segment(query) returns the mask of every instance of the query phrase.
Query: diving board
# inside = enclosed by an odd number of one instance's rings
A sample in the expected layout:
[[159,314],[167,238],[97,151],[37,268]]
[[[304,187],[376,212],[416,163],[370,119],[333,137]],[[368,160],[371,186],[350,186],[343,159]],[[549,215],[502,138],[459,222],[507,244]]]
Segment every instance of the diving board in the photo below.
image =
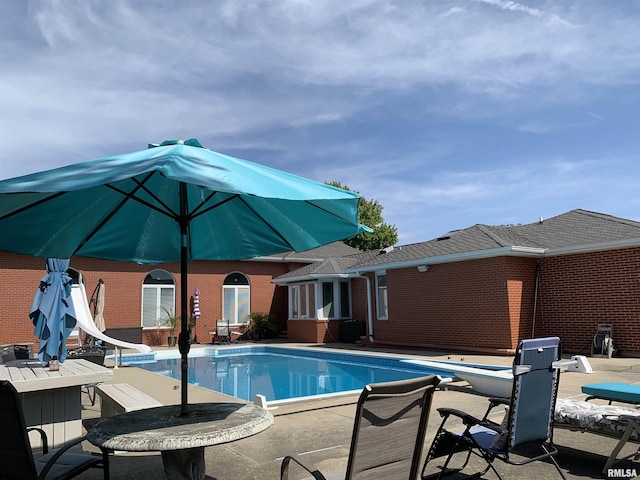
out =
[[449,372],[459,379],[465,381],[470,384],[475,391],[490,396],[507,398],[511,396],[513,384],[513,375],[510,367],[506,367],[498,370],[499,366],[487,366],[490,368],[481,368],[477,366],[472,367],[454,363],[442,362],[426,360],[415,360],[406,360],[406,363],[410,363],[425,366],[436,370]]
[[124,341],[113,338],[105,334],[98,329],[95,324],[88,303],[85,289],[83,284],[73,284],[71,292],[71,298],[75,310],[77,325],[80,329],[93,337],[104,341],[117,347],[134,349],[142,353],[149,353],[153,350],[149,346],[142,344],[137,344]]
[[[425,366],[440,371],[445,371],[451,373],[458,379],[466,381],[476,392],[493,397],[500,397],[507,398],[511,396],[513,385],[513,373],[511,367],[495,365],[487,365],[485,366],[477,364],[463,365],[459,363],[412,359],[403,362]],[[593,371],[587,360],[584,356],[572,356],[570,360],[557,362],[554,366],[558,368],[566,366],[568,372],[593,373]]]

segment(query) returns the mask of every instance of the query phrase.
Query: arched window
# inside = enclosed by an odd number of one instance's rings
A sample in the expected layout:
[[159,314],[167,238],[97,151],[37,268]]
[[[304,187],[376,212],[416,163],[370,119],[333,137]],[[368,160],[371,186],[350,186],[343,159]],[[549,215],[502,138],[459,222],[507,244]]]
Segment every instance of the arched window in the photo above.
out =
[[169,273],[163,270],[154,270],[145,277],[142,287],[142,328],[156,328],[163,325],[163,320],[167,317],[165,309],[175,315],[175,280]]
[[230,324],[247,324],[249,321],[250,307],[250,287],[248,279],[243,273],[235,272],[230,274],[225,278],[223,286],[223,318],[228,319]]

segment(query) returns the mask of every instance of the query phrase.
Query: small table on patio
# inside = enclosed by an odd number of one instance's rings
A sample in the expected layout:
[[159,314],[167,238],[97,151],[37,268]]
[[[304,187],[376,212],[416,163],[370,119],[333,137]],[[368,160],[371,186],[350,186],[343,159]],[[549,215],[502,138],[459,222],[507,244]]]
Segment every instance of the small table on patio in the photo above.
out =
[[[27,427],[36,426],[46,431],[51,448],[56,448],[82,436],[82,413],[81,390],[82,385],[112,380],[113,374],[112,370],[83,359],[67,360],[59,365],[59,371],[51,371],[36,359],[16,360],[0,366],[0,380],[9,380],[16,389],[22,401],[25,419]],[[39,435],[34,432],[33,440],[39,439]]]
[[204,447],[235,441],[259,433],[273,424],[274,419],[271,413],[264,409],[255,405],[239,403],[200,403],[187,405],[187,415],[180,415],[181,409],[179,405],[164,406],[134,411],[101,420],[92,427],[87,434],[87,439],[93,444],[102,448],[135,452],[156,451],[161,452],[165,473],[168,479],[205,479]]

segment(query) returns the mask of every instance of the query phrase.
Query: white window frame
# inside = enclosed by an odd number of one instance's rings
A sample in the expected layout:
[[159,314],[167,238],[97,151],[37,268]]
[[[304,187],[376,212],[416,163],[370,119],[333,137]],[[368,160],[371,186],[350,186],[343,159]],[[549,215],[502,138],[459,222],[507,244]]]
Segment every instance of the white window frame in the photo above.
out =
[[[339,319],[350,318],[351,314],[351,281],[343,279],[326,278],[311,282],[291,284],[288,287],[288,314],[290,319]],[[333,315],[325,318],[324,305],[324,289],[323,284],[332,284],[332,301]],[[341,297],[342,293],[341,284],[347,284],[349,300],[348,309],[350,310],[342,313],[342,308]],[[303,295],[303,291],[307,292]]]
[[290,319],[299,319],[300,309],[299,305],[300,301],[300,297],[299,293],[301,285],[289,285],[289,296],[288,294],[289,302],[289,313],[288,315]]
[[[351,288],[350,281],[336,278],[337,279],[331,279],[319,280],[318,285],[319,299],[317,302],[317,306],[318,318],[328,320],[335,320],[347,318],[350,318],[350,311],[346,312],[342,312],[342,301],[341,297],[342,293],[341,286],[342,283],[348,283],[349,297],[351,294]],[[325,317],[324,314],[324,295],[323,284],[328,283],[332,284],[333,296],[332,300],[333,306],[333,315]],[[349,299],[349,310],[351,307],[351,297]]]
[[[318,303],[318,318],[325,319],[332,319],[336,318],[336,282],[332,280],[330,281],[325,280],[319,282],[320,301]],[[333,314],[325,315],[325,309],[324,286],[326,284],[331,286],[331,305],[329,308],[330,311],[333,310]]]
[[[386,271],[379,271],[375,273],[376,293],[376,316],[378,320],[388,320],[388,297],[387,276]],[[384,285],[380,285],[380,279],[384,276]]]
[[[250,280],[248,276],[242,272],[235,271],[230,273],[229,273],[225,279],[234,274],[242,275],[246,279],[248,283],[239,285],[223,284],[222,301],[222,317],[229,321],[230,324],[239,325],[246,325],[250,322],[251,306],[251,289]],[[233,290],[235,308],[234,313],[235,318],[226,319],[224,315],[226,311],[226,290]],[[239,290],[246,290],[248,298],[247,313],[246,318],[240,319],[238,306],[239,304]]]
[[[167,315],[162,306],[170,310],[175,316],[175,294],[176,290],[175,283],[175,278],[168,272],[164,270],[161,270],[172,278],[174,284],[145,284],[143,279],[142,290],[141,321],[141,325],[143,329],[156,329],[165,327],[163,321]],[[156,313],[154,325],[145,325],[145,298],[148,294],[153,296],[155,292],[155,299]],[[169,291],[172,299],[169,305],[163,305],[163,289],[166,296]],[[151,274],[153,270],[148,273]]]
[[[317,296],[316,288],[317,282],[309,282],[303,283],[289,285],[288,295],[289,297],[289,319],[303,319],[316,318],[317,312],[317,308],[315,300]],[[313,297],[314,302],[310,301]]]

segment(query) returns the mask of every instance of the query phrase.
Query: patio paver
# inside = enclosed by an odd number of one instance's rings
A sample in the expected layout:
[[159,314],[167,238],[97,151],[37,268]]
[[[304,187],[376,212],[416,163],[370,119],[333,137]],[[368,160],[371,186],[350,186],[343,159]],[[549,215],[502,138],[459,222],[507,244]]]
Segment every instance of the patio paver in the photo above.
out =
[[[303,453],[325,473],[345,467],[357,397],[351,396],[282,405],[272,411],[276,421],[273,426],[258,435],[235,442],[206,449],[207,478],[211,480],[258,480],[279,478],[280,459],[286,454]],[[556,429],[555,441],[560,451],[556,458],[569,480],[582,479],[607,478],[601,471],[607,457],[615,445],[616,440],[594,435]],[[580,388],[582,384],[609,381],[640,384],[640,359],[624,358],[589,358],[595,374],[562,373],[559,395],[566,398],[585,399]],[[164,404],[178,404],[180,400],[179,382],[134,368],[123,367],[114,370],[114,383],[128,383]],[[485,397],[474,394],[465,382],[455,382],[446,390],[437,391],[433,399],[432,414],[429,421],[426,446],[430,444],[440,419],[435,409],[441,406],[460,408],[471,413],[482,414],[487,405]],[[112,480],[152,480],[165,478],[160,454],[125,454],[112,457]],[[552,465],[539,462],[525,467],[514,467],[498,462],[498,468],[506,478],[559,478]],[[473,363],[510,364],[511,358],[394,350],[384,351],[406,355],[421,355],[428,359],[463,360]],[[189,402],[228,401],[230,397],[190,385]],[[100,405],[92,406],[87,400],[84,412],[85,424],[100,415]],[[640,462],[629,460],[616,464],[616,468],[635,468],[640,474]],[[88,480],[101,478],[101,472],[88,471],[76,478]],[[364,348],[353,345],[332,345],[332,348],[349,348],[362,352]],[[633,453],[637,446],[628,445],[622,453]],[[482,478],[496,478],[491,472]],[[381,439],[383,449],[385,439]],[[383,351],[374,349],[377,354]]]

